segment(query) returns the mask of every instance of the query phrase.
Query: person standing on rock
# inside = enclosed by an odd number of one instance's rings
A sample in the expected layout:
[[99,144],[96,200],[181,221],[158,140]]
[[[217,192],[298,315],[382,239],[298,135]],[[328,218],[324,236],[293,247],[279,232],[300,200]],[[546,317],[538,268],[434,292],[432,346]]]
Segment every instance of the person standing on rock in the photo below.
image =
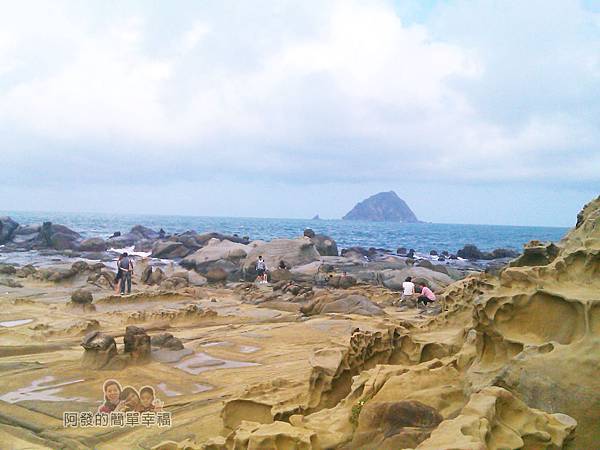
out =
[[131,258],[126,252],[124,252],[121,259],[118,264],[119,267],[122,272],[121,281],[121,295],[125,295],[125,289],[127,286],[127,293],[130,294],[131,292],[131,277],[133,273],[133,262]]
[[421,288],[421,292],[420,295],[417,300],[418,307],[421,303],[425,306],[429,303],[432,303],[436,301],[436,297],[434,293],[423,283],[420,283]]
[[120,290],[122,275],[122,271],[120,267],[120,263],[123,257],[123,254],[120,254],[117,260],[117,273],[115,277],[114,283],[115,285],[115,294],[118,294]]
[[264,261],[262,256],[259,256],[256,265],[257,279],[259,283],[267,283],[267,269],[266,262]]

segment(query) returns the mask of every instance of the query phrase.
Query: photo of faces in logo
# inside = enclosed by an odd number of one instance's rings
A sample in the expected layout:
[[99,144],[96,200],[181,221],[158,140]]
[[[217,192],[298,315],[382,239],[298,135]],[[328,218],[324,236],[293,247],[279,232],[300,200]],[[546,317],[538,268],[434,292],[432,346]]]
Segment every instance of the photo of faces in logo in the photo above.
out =
[[104,382],[103,391],[104,402],[98,409],[99,413],[109,414],[113,412],[126,412],[130,411],[143,412],[157,412],[162,411],[164,403],[156,397],[154,388],[148,385],[141,387],[139,391],[131,386],[121,387],[120,383],[112,378]]

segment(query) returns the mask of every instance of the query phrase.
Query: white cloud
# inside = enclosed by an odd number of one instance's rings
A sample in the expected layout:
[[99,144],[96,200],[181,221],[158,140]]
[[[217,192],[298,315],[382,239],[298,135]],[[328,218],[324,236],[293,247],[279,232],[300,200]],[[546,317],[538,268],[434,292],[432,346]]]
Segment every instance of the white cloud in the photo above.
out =
[[[133,8],[103,16],[91,6],[85,8],[68,2],[54,8],[42,3],[40,14],[32,15],[29,7],[11,6],[0,21],[0,118],[3,134],[15,132],[2,150],[15,171],[36,172],[50,143],[62,157],[77,154],[77,160],[125,159],[136,164],[140,178],[155,173],[192,180],[202,169],[237,176],[254,171],[302,183],[330,180],[394,179],[408,167],[415,176],[459,180],[572,180],[600,181],[597,114],[600,110],[597,82],[600,73],[598,16],[573,3],[538,3],[525,6],[520,2],[449,3],[434,10],[427,22],[406,24],[390,2],[331,1],[311,4],[276,3],[257,12],[242,4],[234,12],[209,9],[191,14],[183,6],[178,14],[179,27],[155,27],[159,12]],[[48,178],[62,179],[77,161],[47,169]]]

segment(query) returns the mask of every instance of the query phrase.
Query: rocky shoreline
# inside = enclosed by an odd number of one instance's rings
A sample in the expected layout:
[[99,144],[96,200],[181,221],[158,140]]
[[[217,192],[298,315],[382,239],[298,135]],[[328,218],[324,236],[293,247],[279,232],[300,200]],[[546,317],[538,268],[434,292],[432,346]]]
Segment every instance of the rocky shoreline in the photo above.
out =
[[[598,439],[598,341],[600,222],[600,198],[583,208],[576,227],[559,243],[530,242],[515,259],[494,251],[495,260],[470,260],[444,253],[423,255],[405,250],[338,248],[334,240],[308,230],[296,239],[277,239],[267,242],[231,235],[189,232],[173,235],[137,226],[124,235],[91,241],[60,225],[21,227],[2,217],[0,279],[0,440],[10,448],[128,448],[224,450],[238,449],[409,448],[413,449],[536,448],[591,448]],[[71,428],[63,426],[63,412],[87,413],[96,411],[103,401],[102,385],[109,378],[127,386],[151,385],[173,419],[170,428],[133,426],[116,429],[104,427]],[[114,250],[129,248],[140,253],[133,276],[134,294],[123,297],[114,294]],[[400,285],[408,275],[435,290],[439,301],[422,311],[408,304],[397,307]],[[254,283],[254,263],[260,253],[271,267],[269,284]],[[482,257],[472,247],[462,255]],[[40,255],[45,263],[27,264]]]
[[[0,254],[4,262],[19,265],[48,266],[53,261],[65,264],[72,260],[109,263],[114,260],[117,253],[125,249],[141,258],[146,257],[156,260],[152,265],[160,265],[172,261],[187,270],[194,270],[205,277],[212,269],[226,272],[228,281],[250,280],[256,277],[251,266],[258,253],[267,253],[269,267],[274,268],[282,261],[291,269],[301,272],[307,272],[301,266],[318,261],[347,271],[362,272],[356,268],[373,265],[382,269],[392,269],[402,263],[429,268],[443,266],[442,272],[460,271],[463,275],[474,271],[496,270],[518,255],[514,250],[497,249],[492,252],[482,252],[473,245],[467,245],[455,254],[444,251],[431,250],[428,254],[415,253],[412,249],[398,248],[396,252],[388,249],[355,247],[345,248],[339,252],[335,240],[328,236],[316,233],[311,229],[306,229],[299,239],[274,239],[270,241],[251,241],[248,236],[228,235],[217,232],[199,233],[192,230],[171,235],[161,229],[157,231],[141,225],[134,226],[126,233],[116,232],[106,238],[97,237],[83,238],[81,234],[63,225],[45,222],[41,225],[20,225],[9,217],[0,217]],[[372,276],[362,274],[359,279]]]

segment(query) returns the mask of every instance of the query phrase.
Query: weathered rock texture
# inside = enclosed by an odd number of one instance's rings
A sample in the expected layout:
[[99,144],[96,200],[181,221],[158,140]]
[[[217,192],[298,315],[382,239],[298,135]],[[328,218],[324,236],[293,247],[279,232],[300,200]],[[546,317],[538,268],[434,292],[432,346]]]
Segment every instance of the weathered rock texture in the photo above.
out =
[[[223,411],[224,422],[232,431],[225,448],[253,448],[249,436],[259,431],[261,443],[273,442],[281,432],[280,419],[292,424],[283,426],[286,436],[294,436],[296,449],[301,435],[304,448],[390,448],[445,449],[561,448],[593,448],[600,440],[600,383],[597,373],[600,362],[600,197],[585,207],[578,217],[578,224],[556,247],[537,245],[497,277],[485,274],[470,277],[449,286],[441,295],[443,312],[415,329],[393,328],[387,333],[354,332],[348,349],[334,348],[316,351],[306,394],[288,397],[264,394],[264,387],[248,388],[245,395],[228,402]],[[308,306],[306,312],[324,308],[341,300],[323,296]]]

